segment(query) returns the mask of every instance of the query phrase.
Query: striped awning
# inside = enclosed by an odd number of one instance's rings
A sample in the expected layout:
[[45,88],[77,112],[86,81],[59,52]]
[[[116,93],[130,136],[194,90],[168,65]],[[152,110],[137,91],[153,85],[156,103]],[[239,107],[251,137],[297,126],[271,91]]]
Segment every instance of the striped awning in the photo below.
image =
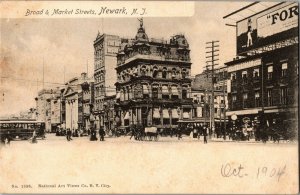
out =
[[176,86],[172,86],[171,90],[172,88],[172,95],[179,95],[178,90]]
[[172,109],[172,118],[174,119],[178,119],[179,117],[177,110],[178,109]]
[[159,108],[158,110],[158,108],[154,108],[153,113],[153,118],[160,118]]
[[147,85],[143,85],[143,94],[149,94],[148,86]]
[[128,120],[130,117],[129,116],[129,112],[126,112],[124,119],[124,120]]
[[164,86],[166,85],[162,86],[162,94],[164,95],[168,95],[169,93],[168,86]]
[[188,112],[184,112],[183,115],[184,120],[185,119],[190,118],[189,115],[189,113]]
[[116,97],[116,99],[120,99],[120,95],[121,96],[120,92],[117,92]]
[[163,109],[163,118],[167,119],[170,118],[168,109]]

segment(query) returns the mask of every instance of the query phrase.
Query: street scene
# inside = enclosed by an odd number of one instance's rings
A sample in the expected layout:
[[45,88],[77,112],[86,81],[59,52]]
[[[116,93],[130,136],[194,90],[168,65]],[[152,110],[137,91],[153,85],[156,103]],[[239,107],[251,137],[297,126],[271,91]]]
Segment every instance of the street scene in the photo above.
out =
[[[155,23],[155,19],[141,18],[129,19],[136,30],[135,36],[106,33],[104,27],[113,28],[101,19],[101,30],[94,32],[97,37],[89,40],[89,50],[93,49],[89,55],[93,55],[93,60],[86,59],[82,73],[69,79],[65,73],[73,69],[69,62],[60,62],[59,70],[63,69],[62,76],[53,80],[63,80],[63,82],[50,82],[50,78],[55,75],[56,70],[49,67],[52,61],[43,54],[41,72],[35,72],[34,76],[42,76],[41,80],[35,80],[15,78],[11,73],[16,72],[10,68],[11,56],[4,56],[2,63],[1,88],[2,97],[1,144],[20,139],[27,140],[32,137],[34,143],[37,137],[47,138],[46,134],[53,134],[66,137],[69,142],[73,137],[88,136],[90,141],[104,141],[105,137],[130,136],[130,140],[151,141],[158,141],[161,136],[177,137],[179,141],[184,134],[196,138],[203,137],[205,144],[208,140],[219,139],[237,141],[278,142],[293,141],[297,140],[298,130],[298,9],[297,3],[273,3],[255,3],[248,5],[259,13],[246,17],[249,10],[247,6],[223,16],[224,28],[229,28],[231,33],[226,32],[236,44],[236,52],[231,54],[234,58],[228,59],[226,55],[221,53],[228,48],[217,38],[203,40],[202,44],[196,46],[192,44],[195,37],[190,37],[189,31],[162,38],[149,37],[146,29],[153,28],[146,22]],[[10,103],[16,97],[10,96],[14,89],[9,89],[10,82],[20,84],[23,92],[29,87],[31,96],[25,97],[35,101],[35,106],[21,111],[17,114],[4,114],[10,111],[9,106],[17,102]],[[195,57],[195,50],[203,51],[202,58]],[[33,94],[33,87],[36,87],[37,93]],[[238,29],[236,36],[232,28]],[[266,13],[273,18],[265,18]],[[173,27],[174,33],[180,30]],[[10,38],[3,42],[9,44]],[[54,51],[48,51],[55,55]],[[49,73],[47,81],[45,79]]]
[[[151,6],[132,10],[125,6],[116,10],[111,6],[102,6],[100,11],[68,8],[52,10],[58,18],[34,16],[40,14],[47,14],[46,5],[38,12],[27,8],[24,18],[0,17],[1,33],[0,77],[0,167],[5,176],[0,181],[0,190],[16,193],[28,193],[33,192],[52,193],[53,188],[68,187],[55,191],[61,193],[180,193],[284,193],[293,192],[299,184],[296,177],[298,170],[298,95],[299,81],[298,2],[252,2],[224,1],[216,2],[176,2],[193,8],[194,13],[179,17],[169,16],[149,17]],[[72,18],[71,13],[90,14],[94,16]],[[140,14],[135,17],[119,17],[123,14]],[[107,12],[118,15],[118,17],[104,17]],[[81,190],[77,191],[74,186],[79,186]]]

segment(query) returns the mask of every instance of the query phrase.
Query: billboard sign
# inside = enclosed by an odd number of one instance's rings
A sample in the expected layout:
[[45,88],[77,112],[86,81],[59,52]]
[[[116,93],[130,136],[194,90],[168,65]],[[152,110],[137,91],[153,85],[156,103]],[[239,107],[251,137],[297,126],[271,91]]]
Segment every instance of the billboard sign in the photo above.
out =
[[270,8],[264,11],[250,17],[237,22],[237,54],[241,54],[246,52],[252,49],[289,38],[294,36],[298,36],[298,14],[299,12],[298,3],[292,2],[285,2]]

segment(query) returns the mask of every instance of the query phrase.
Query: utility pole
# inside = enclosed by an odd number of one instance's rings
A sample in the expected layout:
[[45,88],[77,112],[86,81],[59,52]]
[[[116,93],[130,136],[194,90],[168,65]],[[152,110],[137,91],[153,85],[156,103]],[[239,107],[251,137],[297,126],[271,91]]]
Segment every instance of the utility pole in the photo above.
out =
[[[224,107],[224,111],[223,115],[224,119],[224,140],[226,140],[226,101],[225,96],[226,98],[225,91],[225,86],[228,86],[224,84],[226,83],[224,82],[227,82],[227,75],[225,78],[225,71],[223,68],[223,95]],[[226,90],[227,92],[227,89]]]
[[205,52],[209,55],[205,57],[208,58],[208,61],[206,61],[207,66],[206,67],[207,70],[211,69],[211,89],[212,91],[211,106],[210,112],[211,114],[210,118],[211,122],[210,121],[211,126],[210,128],[211,128],[213,135],[215,135],[215,130],[214,111],[214,85],[215,81],[214,70],[215,66],[220,65],[217,63],[219,59],[215,57],[219,56],[219,42],[218,40],[216,41],[206,42],[206,49],[209,50]]

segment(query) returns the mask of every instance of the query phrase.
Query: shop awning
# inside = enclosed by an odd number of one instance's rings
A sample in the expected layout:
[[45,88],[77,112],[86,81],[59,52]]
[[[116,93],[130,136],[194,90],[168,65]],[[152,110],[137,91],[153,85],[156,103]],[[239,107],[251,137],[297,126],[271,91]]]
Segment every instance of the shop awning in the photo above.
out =
[[174,119],[178,119],[179,117],[177,110],[178,109],[172,109],[172,118]]
[[120,99],[120,95],[121,96],[120,92],[117,92],[116,97],[116,99]]
[[172,95],[179,95],[178,90],[176,86],[172,86],[171,90],[172,88]]
[[168,95],[169,93],[168,86],[162,86],[162,94],[164,95]]
[[147,85],[143,85],[143,94],[149,94],[148,86]]
[[158,107],[157,109],[156,107],[153,111],[153,118],[160,118],[160,115]]
[[124,120],[128,120],[130,117],[129,116],[129,112],[126,112],[124,119]]
[[95,121],[95,118],[93,114],[90,114],[90,121]]
[[184,112],[183,115],[184,120],[185,119],[190,118],[189,115],[189,113],[188,112]]
[[168,109],[163,109],[163,118],[168,119],[170,118]]

